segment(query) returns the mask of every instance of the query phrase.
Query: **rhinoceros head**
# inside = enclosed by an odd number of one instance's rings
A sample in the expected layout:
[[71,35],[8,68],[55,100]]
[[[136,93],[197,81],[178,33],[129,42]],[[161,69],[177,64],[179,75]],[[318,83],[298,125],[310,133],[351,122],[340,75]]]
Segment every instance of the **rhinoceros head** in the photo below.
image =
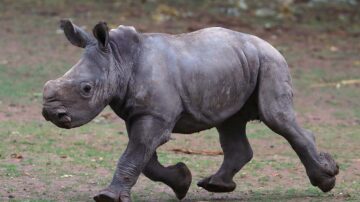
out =
[[114,86],[117,83],[114,80],[114,65],[116,67],[109,43],[109,34],[107,25],[103,22],[98,23],[93,29],[93,36],[89,34],[79,27],[75,25],[69,20],[62,20],[60,24],[64,32],[67,39],[74,45],[85,49],[81,58],[71,69],[58,79],[47,81],[43,90],[43,115],[45,119],[50,121],[62,128],[71,128],[80,126],[90,121],[100,113],[109,102],[115,91]]

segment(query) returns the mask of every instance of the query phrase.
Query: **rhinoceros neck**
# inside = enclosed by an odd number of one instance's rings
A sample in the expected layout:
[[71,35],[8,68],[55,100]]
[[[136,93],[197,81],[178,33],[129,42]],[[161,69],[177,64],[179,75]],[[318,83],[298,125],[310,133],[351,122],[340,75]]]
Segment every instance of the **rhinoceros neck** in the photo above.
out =
[[141,44],[140,39],[136,40],[124,38],[124,35],[119,37],[114,37],[110,42],[110,44],[114,58],[114,68],[113,73],[114,71],[112,83],[117,86],[113,86],[116,88],[115,93],[111,100],[109,104],[112,109],[122,118],[122,109],[125,102],[126,96],[128,90],[128,86],[134,67],[137,63],[140,53],[141,48]]

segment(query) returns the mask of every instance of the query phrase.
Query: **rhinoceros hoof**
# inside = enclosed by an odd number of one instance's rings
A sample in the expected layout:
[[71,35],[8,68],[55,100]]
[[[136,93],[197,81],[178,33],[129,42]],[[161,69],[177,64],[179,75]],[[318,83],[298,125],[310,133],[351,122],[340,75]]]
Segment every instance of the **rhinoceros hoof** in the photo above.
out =
[[319,152],[320,160],[320,165],[321,165],[320,169],[318,169],[312,172],[309,176],[312,185],[319,187],[323,192],[327,192],[331,190],[335,185],[336,178],[335,177],[339,172],[339,167],[338,165],[331,156],[330,154],[321,152],[320,154]]
[[206,178],[205,178],[197,183],[198,186],[203,188],[210,192],[231,192],[236,188],[236,184],[232,181],[226,182],[219,178],[218,178],[211,176]]
[[179,174],[178,179],[171,187],[175,193],[177,198],[180,200],[184,198],[186,195],[188,191],[191,184],[192,178],[191,172],[190,171],[186,165],[184,163],[180,162],[173,166],[170,166],[167,168],[171,169],[175,169],[176,171],[175,173]]
[[97,202],[119,202],[119,200],[115,193],[113,193],[107,190],[104,190],[100,191],[96,196],[95,195],[93,199]]
[[105,189],[101,191],[95,196],[92,198],[97,202],[131,202],[131,200],[129,196],[119,196],[116,194],[107,189]]

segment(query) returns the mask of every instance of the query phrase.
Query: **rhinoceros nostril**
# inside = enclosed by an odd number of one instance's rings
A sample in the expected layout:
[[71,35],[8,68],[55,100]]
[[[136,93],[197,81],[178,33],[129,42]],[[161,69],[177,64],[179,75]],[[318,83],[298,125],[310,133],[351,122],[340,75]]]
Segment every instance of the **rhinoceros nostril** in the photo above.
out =
[[62,122],[66,123],[70,123],[71,121],[71,117],[66,113],[58,113],[57,117],[58,115],[58,120],[60,120]]
[[64,118],[67,114],[64,112],[59,112],[57,115],[58,119],[60,119]]
[[65,109],[58,109],[57,112],[57,114],[56,114],[59,121],[64,122],[71,122],[71,118],[68,114]]

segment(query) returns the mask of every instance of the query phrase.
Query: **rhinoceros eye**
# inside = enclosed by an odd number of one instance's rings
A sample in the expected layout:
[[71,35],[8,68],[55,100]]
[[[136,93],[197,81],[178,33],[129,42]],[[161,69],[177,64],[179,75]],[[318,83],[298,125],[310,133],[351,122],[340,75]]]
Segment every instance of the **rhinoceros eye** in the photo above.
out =
[[87,83],[81,83],[81,90],[82,94],[86,96],[90,95],[92,88],[91,84]]

